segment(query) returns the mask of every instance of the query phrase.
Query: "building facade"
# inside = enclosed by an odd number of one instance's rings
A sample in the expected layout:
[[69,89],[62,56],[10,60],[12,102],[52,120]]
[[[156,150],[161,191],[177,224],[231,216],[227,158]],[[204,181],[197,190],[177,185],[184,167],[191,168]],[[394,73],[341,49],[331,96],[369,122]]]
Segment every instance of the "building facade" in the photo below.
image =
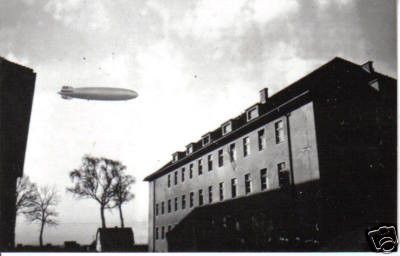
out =
[[[291,250],[280,241],[295,239],[299,242],[313,241],[317,249],[330,248],[324,241],[328,240],[326,234],[340,235],[349,227],[372,228],[373,224],[395,222],[396,204],[396,145],[396,81],[373,70],[372,62],[359,65],[336,58],[271,97],[266,89],[260,90],[260,101],[247,109],[239,116],[224,123],[215,130],[203,135],[199,141],[187,145],[185,151],[173,153],[172,161],[144,179],[150,183],[149,251],[268,251]],[[369,217],[354,219],[372,206],[373,210],[363,216]],[[346,250],[345,245],[339,243],[333,250]],[[261,234],[265,234],[265,241],[254,243]],[[378,195],[387,197],[386,202],[379,202]],[[251,230],[242,226],[250,227],[252,222],[257,222]],[[305,250],[304,245],[292,250]],[[376,209],[384,205],[385,212]],[[282,222],[283,215],[290,219]],[[364,198],[367,190],[369,199]]]
[[22,176],[29,125],[36,75],[32,69],[10,62],[5,59],[0,57],[0,228],[1,232],[0,239],[0,252],[14,247],[16,210],[15,204],[16,182],[17,178]]

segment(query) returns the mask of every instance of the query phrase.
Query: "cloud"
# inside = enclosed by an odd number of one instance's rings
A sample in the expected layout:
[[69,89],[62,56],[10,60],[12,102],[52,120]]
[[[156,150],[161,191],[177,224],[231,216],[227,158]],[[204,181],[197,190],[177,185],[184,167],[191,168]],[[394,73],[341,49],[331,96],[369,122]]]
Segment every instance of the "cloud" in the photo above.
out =
[[299,7],[299,3],[294,0],[282,1],[276,0],[270,1],[258,0],[254,0],[249,3],[253,16],[251,19],[257,23],[264,24],[278,17],[292,15],[292,13],[297,11]]
[[52,15],[55,20],[60,21],[67,27],[77,30],[84,31],[88,30],[101,31],[107,31],[110,27],[110,19],[107,12],[103,1],[95,0],[89,2],[81,0],[50,0],[44,5],[44,10]]
[[211,0],[198,1],[194,9],[187,12],[182,20],[173,25],[181,37],[192,36],[206,40],[211,40],[221,38],[227,33],[232,33],[237,36],[241,35],[251,26],[255,24],[260,26],[282,16],[286,16],[297,10],[299,5],[295,0],[282,1],[278,0],[265,1],[263,0],[238,0],[234,1],[228,0],[215,1]]
[[235,24],[236,19],[240,14],[245,1],[225,1],[227,0],[220,1],[204,0],[198,2],[195,8],[187,13],[178,28],[183,35],[188,34],[196,37],[214,39],[220,37],[224,30]]
[[104,72],[104,75],[107,76],[107,80],[111,83],[113,87],[125,87],[129,86],[130,82],[129,76],[132,69],[130,65],[130,56],[126,54],[121,54],[117,55],[113,54],[113,55],[108,57],[101,62],[99,66],[101,67]]
[[156,87],[163,92],[166,90],[176,91],[177,92],[184,89],[185,85],[183,61],[183,56],[179,54],[179,52],[174,50],[173,46],[165,40],[162,40],[145,48],[137,54],[136,58],[138,65],[138,71],[141,75],[141,84],[146,87]]
[[320,8],[324,8],[323,9],[331,7],[332,5],[336,5],[340,7],[340,8],[346,6],[351,5],[349,4],[353,4],[357,1],[355,0],[317,0],[316,2]]
[[26,66],[30,64],[28,63],[30,63],[28,58],[26,57],[19,57],[15,56],[13,52],[9,51],[7,55],[4,57],[10,61],[17,63],[21,65],[25,65]]
[[266,87],[269,87],[271,94],[275,93],[284,87],[285,87],[299,79],[305,76],[314,69],[323,64],[329,60],[324,60],[308,58],[307,59],[299,56],[297,48],[289,43],[281,42],[271,51],[265,52],[264,51],[262,64],[263,68],[261,72],[261,80],[267,82]]
[[22,0],[23,2],[29,6],[32,6],[35,2],[35,0]]

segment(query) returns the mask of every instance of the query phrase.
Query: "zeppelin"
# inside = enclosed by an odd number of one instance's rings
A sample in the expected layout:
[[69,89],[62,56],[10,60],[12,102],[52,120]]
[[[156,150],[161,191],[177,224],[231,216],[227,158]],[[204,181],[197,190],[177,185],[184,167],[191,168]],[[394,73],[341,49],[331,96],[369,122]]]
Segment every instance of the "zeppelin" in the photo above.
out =
[[63,86],[58,93],[64,99],[70,99],[75,98],[91,100],[99,100],[110,101],[127,100],[132,99],[138,97],[138,93],[132,90],[119,88],[103,87],[84,87],[76,88],[69,86]]

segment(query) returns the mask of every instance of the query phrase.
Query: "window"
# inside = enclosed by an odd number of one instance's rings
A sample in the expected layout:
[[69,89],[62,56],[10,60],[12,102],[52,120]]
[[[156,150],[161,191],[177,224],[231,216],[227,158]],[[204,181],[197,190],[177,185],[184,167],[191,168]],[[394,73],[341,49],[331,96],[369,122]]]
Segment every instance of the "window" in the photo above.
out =
[[158,216],[159,212],[159,205],[157,202],[155,209],[155,215]]
[[258,131],[258,147],[260,151],[264,149],[266,146],[266,142],[265,133],[264,129]]
[[178,209],[178,199],[179,198],[175,197],[174,202],[174,211],[177,211]]
[[202,145],[204,146],[210,143],[211,139],[210,141],[210,134],[208,134],[202,137]]
[[237,178],[233,178],[232,180],[231,178],[231,192],[232,198],[235,198],[237,195]]
[[220,149],[218,152],[218,166],[221,167],[223,166],[223,149]]
[[240,222],[239,221],[235,221],[235,227],[236,231],[240,231]]
[[173,162],[176,162],[178,159],[178,153],[174,153],[173,156]]
[[166,227],[162,226],[161,231],[161,239],[164,239],[165,237],[165,228]]
[[275,122],[275,132],[276,142],[277,144],[283,142],[285,138],[284,137],[283,121],[282,120]]
[[208,189],[208,193],[209,203],[212,203],[213,199],[213,195],[212,186],[209,186]]
[[198,192],[199,206],[202,206],[204,202],[203,194],[203,190],[201,188]]
[[250,153],[250,142],[249,137],[245,137],[243,140],[243,151],[244,157],[248,156]]
[[181,181],[184,182],[185,180],[185,168],[182,168],[181,171]]
[[182,207],[182,209],[185,209],[186,207],[186,200],[185,195],[182,195],[181,201]]
[[171,231],[172,227],[173,226],[169,225],[168,224],[167,233]]
[[193,207],[194,205],[194,192],[192,192],[191,191],[190,196],[189,200],[191,201],[189,201],[190,207]]
[[222,135],[224,135],[232,131],[232,123],[230,122],[227,123],[222,126]]
[[168,206],[167,204],[168,213],[172,212],[171,211],[171,200],[168,200]]
[[168,182],[167,180],[168,185],[168,189],[171,185],[171,178],[170,173],[167,178]]
[[220,201],[224,200],[224,182],[220,182],[219,185],[219,197]]
[[186,146],[186,154],[188,155],[192,153],[193,153],[193,144],[190,144]]
[[247,121],[249,121],[257,117],[258,117],[259,114],[258,109],[258,105],[257,105],[253,107],[248,110],[247,113],[246,118],[247,116]]
[[290,183],[289,170],[286,169],[286,165],[285,162],[281,162],[283,163],[279,163],[277,167],[278,167],[278,172],[279,186],[282,187],[286,187],[291,184]]
[[198,175],[202,175],[203,171],[202,173],[202,159],[199,159],[198,162]]
[[251,178],[250,174],[247,174],[243,177],[245,177],[245,194],[247,194],[251,193]]
[[208,171],[212,171],[213,167],[212,156],[210,153],[210,156],[209,154],[207,158],[208,162]]
[[268,182],[267,169],[261,169],[260,172],[261,188],[261,190],[265,190],[268,189]]
[[193,177],[193,166],[192,162],[189,166],[189,178],[192,179]]
[[157,226],[155,229],[155,239],[158,240],[159,238],[159,229]]
[[236,160],[236,156],[235,143],[231,143],[233,144],[230,144],[229,149],[229,153],[230,161],[233,162]]
[[165,207],[164,206],[164,202],[162,202],[161,205],[161,214],[163,215],[165,211],[164,209]]
[[377,91],[381,90],[380,89],[380,87],[379,80],[377,79],[373,79],[375,80],[370,81],[368,84]]
[[178,173],[179,172],[175,171],[174,176],[174,185],[177,185],[178,181]]

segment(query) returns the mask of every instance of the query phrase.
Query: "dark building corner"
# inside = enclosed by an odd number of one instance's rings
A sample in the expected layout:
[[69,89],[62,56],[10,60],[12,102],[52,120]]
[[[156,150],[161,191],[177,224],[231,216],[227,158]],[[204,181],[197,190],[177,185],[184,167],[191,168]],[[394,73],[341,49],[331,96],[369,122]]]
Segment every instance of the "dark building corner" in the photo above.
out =
[[35,84],[36,74],[31,69],[9,61],[0,57],[0,154],[0,228],[1,232],[0,239],[0,251],[4,251],[14,248],[16,212],[15,203],[16,180],[23,175],[23,170],[26,146]]

